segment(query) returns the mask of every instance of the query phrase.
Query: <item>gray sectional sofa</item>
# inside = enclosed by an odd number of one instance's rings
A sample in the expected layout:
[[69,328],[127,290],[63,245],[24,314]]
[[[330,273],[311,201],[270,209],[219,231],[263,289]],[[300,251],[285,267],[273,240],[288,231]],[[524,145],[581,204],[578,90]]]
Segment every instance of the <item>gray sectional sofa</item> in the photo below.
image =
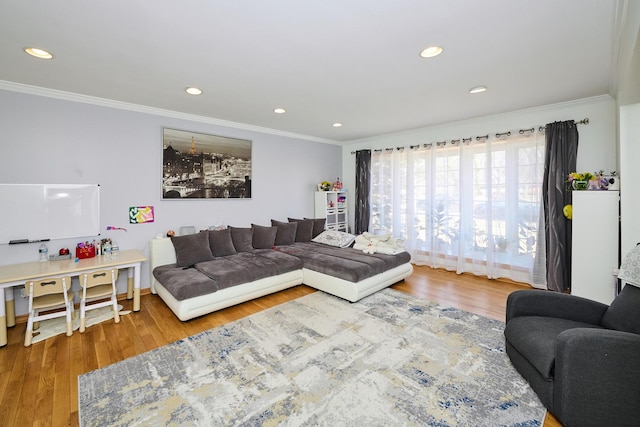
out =
[[151,292],[159,295],[180,320],[186,320],[255,298],[303,283],[320,290],[354,302],[403,279],[411,274],[413,270],[408,252],[401,252],[393,255],[379,254],[366,254],[349,246],[354,237],[347,234],[324,229],[324,220],[290,218],[288,222],[272,220],[272,226],[231,227],[221,230],[204,231],[192,235],[169,238],[157,238],[150,241]]

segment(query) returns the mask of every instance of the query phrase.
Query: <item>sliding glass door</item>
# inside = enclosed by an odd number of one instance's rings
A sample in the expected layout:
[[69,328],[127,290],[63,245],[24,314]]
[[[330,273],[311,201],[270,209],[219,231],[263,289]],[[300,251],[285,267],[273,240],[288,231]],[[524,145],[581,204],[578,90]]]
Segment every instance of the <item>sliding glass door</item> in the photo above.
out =
[[504,277],[536,285],[536,255],[538,248],[544,250],[544,246],[540,211],[542,177],[544,166],[544,134],[536,132],[515,137],[491,137],[443,142],[406,148],[375,151],[372,155],[371,204],[370,230],[376,234],[389,233],[404,240],[414,263],[485,275],[491,278]]

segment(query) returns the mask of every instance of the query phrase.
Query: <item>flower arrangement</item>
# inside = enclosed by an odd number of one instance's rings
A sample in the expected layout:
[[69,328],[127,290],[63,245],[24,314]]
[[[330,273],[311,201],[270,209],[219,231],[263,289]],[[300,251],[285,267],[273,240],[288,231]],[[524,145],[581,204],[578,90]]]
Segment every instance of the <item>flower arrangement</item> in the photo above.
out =
[[568,176],[567,180],[570,184],[574,181],[583,181],[587,182],[596,178],[597,177],[593,174],[589,172],[580,173],[576,172],[571,172]]
[[326,181],[322,181],[319,185],[318,183],[318,190],[323,191],[330,191],[332,187],[333,184],[330,182]]
[[[609,178],[605,177],[603,170],[599,170],[593,173],[588,172],[581,173],[575,172],[570,173],[567,178],[568,185],[575,190],[607,190],[609,185]],[[614,171],[609,174],[612,176],[616,176],[616,172]]]

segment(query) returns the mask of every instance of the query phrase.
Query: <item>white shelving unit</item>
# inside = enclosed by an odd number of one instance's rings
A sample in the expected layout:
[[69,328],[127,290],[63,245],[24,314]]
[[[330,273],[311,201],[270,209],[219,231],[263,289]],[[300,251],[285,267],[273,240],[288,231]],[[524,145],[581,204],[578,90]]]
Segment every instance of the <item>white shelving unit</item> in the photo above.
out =
[[572,265],[571,294],[598,301],[609,305],[615,297],[616,285],[616,278],[613,271],[618,268],[619,224],[619,191],[572,191]]
[[348,232],[347,191],[315,191],[315,218],[326,218],[326,229]]

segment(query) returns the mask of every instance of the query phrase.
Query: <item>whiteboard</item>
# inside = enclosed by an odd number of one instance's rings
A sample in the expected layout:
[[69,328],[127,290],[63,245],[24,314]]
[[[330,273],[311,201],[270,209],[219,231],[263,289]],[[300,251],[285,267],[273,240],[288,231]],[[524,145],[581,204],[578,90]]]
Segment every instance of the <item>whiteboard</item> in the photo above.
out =
[[0,184],[0,244],[6,244],[13,240],[37,240],[70,238],[96,236],[100,234],[100,185],[52,184]]

